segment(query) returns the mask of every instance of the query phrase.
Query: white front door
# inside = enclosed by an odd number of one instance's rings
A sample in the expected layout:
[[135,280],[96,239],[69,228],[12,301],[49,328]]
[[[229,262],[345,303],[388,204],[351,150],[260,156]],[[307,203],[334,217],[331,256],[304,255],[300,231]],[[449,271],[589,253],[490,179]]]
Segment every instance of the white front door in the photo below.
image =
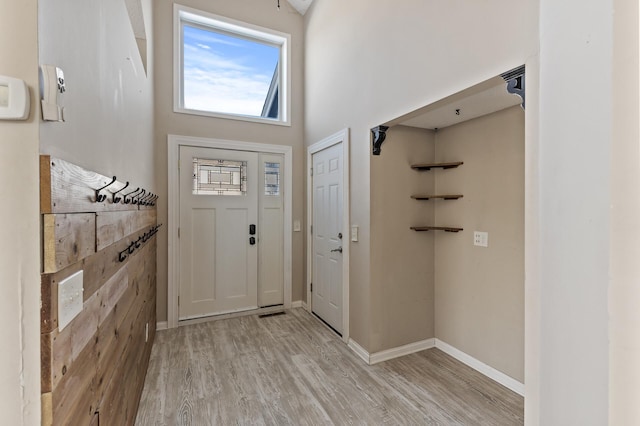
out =
[[313,226],[312,230],[313,244],[312,311],[340,334],[343,330],[342,247],[344,239],[342,226],[343,222],[343,159],[342,155],[343,149],[341,144],[337,144],[316,153],[312,155],[313,173],[312,179],[313,197]]
[[178,318],[182,320],[257,308],[258,247],[257,243],[258,205],[258,153],[251,152],[180,146],[179,197],[180,206],[179,219],[179,233],[180,273]]

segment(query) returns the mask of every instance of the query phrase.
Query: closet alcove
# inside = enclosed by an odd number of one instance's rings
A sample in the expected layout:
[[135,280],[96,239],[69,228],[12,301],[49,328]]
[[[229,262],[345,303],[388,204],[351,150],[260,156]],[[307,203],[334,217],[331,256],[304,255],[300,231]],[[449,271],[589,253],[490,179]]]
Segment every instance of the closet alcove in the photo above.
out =
[[[451,348],[487,366],[514,391],[524,390],[524,109],[524,67],[519,67],[372,128],[371,186],[372,274],[378,281],[381,297],[389,303],[406,305],[404,322],[423,324],[425,338],[435,338],[436,346]],[[487,233],[487,241],[476,241],[476,232]]]

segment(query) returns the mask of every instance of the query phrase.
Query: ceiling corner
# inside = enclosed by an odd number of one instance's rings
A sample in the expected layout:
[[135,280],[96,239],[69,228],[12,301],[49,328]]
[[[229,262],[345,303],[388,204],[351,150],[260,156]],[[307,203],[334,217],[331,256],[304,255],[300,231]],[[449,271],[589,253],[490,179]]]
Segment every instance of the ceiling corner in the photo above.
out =
[[304,16],[304,15],[310,6],[313,0],[287,0],[300,14]]

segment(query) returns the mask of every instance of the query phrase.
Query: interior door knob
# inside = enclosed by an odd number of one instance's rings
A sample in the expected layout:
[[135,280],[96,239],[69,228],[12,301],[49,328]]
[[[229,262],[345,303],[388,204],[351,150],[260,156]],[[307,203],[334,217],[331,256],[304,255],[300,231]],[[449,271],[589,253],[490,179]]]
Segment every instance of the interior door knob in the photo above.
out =
[[343,250],[341,246],[335,249],[331,250],[331,252],[338,252],[342,253]]

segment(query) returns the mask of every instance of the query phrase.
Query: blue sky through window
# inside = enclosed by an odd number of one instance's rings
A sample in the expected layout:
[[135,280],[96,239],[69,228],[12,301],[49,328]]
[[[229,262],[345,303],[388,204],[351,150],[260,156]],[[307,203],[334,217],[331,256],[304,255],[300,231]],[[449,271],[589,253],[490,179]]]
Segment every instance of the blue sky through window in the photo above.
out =
[[253,116],[260,116],[280,54],[280,47],[273,46],[187,25],[184,25],[183,44],[184,60],[183,79],[184,107],[188,109]]

